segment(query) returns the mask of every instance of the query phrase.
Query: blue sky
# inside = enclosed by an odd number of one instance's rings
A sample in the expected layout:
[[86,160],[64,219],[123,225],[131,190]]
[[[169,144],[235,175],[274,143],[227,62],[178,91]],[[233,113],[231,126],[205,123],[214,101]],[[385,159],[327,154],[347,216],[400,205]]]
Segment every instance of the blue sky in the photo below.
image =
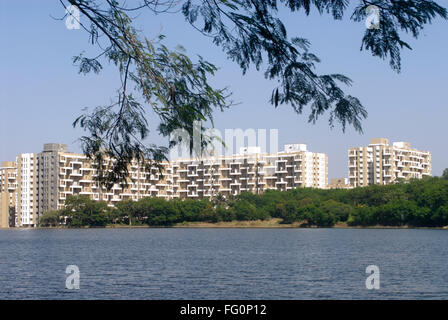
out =
[[[275,83],[265,80],[262,73],[251,70],[244,76],[234,63],[227,60],[225,54],[186,23],[180,14],[154,16],[142,13],[135,23],[144,30],[147,37],[151,38],[161,32],[167,36],[165,43],[172,48],[178,44],[184,45],[189,55],[200,54],[220,68],[212,82],[217,87],[228,86],[233,93],[232,99],[240,104],[224,112],[215,114],[215,126],[223,132],[227,128],[279,129],[279,146],[288,143],[306,143],[311,151],[328,153],[329,161],[329,178],[347,176],[347,151],[349,147],[366,145],[372,137],[385,137],[393,141],[409,141],[414,147],[432,152],[433,175],[440,175],[448,165],[448,152],[445,128],[448,111],[446,99],[448,66],[448,44],[447,40],[448,22],[440,20],[426,27],[418,40],[405,36],[414,50],[402,53],[402,71],[399,75],[389,67],[388,63],[359,50],[365,25],[349,21],[348,16],[342,21],[334,21],[329,16],[312,14],[309,18],[297,13],[282,12],[280,16],[287,26],[289,36],[300,36],[311,40],[311,50],[321,58],[322,62],[318,67],[318,73],[341,73],[350,77],[355,83],[347,92],[360,98],[370,115],[363,123],[364,134],[360,135],[350,128],[344,134],[339,126],[330,129],[325,116],[315,125],[307,123],[307,114],[297,115],[290,106],[284,105],[276,109],[269,104],[269,98]],[[50,18],[64,16],[64,10],[58,1],[0,0],[0,37],[1,41],[0,60],[0,161],[13,160],[18,153],[39,152],[45,142],[67,143],[72,151],[81,151],[77,140],[83,132],[72,128],[71,124],[84,108],[107,104],[119,86],[119,77],[113,68],[106,67],[100,75],[79,75],[70,58],[82,51],[93,52],[84,30],[67,30],[64,22]],[[151,142],[166,144],[166,140],[152,131]],[[150,118],[151,125],[158,123]]]

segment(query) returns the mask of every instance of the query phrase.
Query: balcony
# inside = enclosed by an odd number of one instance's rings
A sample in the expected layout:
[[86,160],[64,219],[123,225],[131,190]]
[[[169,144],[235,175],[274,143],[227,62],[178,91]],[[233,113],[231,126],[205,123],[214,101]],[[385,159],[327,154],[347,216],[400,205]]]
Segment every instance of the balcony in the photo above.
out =
[[95,193],[88,191],[83,191],[78,194],[82,195],[92,195]]
[[186,196],[191,197],[199,197],[199,195],[197,194],[189,194]]
[[77,170],[73,170],[70,174],[70,176],[75,176],[80,177],[82,176],[81,172],[80,172]]

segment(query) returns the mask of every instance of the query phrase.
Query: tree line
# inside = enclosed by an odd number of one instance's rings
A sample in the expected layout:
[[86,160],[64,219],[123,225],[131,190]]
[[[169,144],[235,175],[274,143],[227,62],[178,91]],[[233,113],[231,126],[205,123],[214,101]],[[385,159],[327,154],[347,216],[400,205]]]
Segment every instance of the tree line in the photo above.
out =
[[448,174],[443,177],[434,177],[384,186],[376,185],[352,189],[335,189],[327,190],[308,188],[299,188],[286,191],[268,190],[262,194],[255,194],[247,192],[226,198],[219,194],[211,199],[203,199],[167,200],[153,197],[145,198],[135,201],[130,200],[119,202],[114,207],[110,207],[104,202],[91,200],[88,196],[74,196],[67,198],[65,208],[57,211],[49,211],[39,218],[39,225],[44,227],[64,225],[70,227],[102,227],[112,224],[163,226],[172,226],[179,223],[190,222],[205,222],[267,220],[278,217],[283,224],[297,223],[304,227],[318,226],[323,227],[331,227],[338,223],[345,223],[350,226],[400,226],[423,227],[440,227],[448,225]]

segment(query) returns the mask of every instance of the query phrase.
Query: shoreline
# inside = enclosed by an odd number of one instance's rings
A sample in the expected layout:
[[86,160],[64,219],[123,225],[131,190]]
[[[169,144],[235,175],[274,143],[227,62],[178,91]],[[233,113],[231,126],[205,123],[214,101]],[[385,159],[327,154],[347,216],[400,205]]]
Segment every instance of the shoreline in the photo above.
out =
[[448,226],[440,227],[415,227],[406,225],[404,226],[384,226],[380,225],[370,226],[350,226],[345,223],[338,223],[331,227],[317,226],[304,226],[300,223],[286,224],[280,224],[281,219],[277,218],[273,218],[265,221],[258,220],[254,221],[242,221],[220,222],[213,223],[207,222],[188,222],[180,223],[170,226],[160,226],[138,225],[108,225],[104,227],[79,227],[73,228],[64,226],[52,227],[46,227],[24,228],[19,227],[15,228],[0,228],[0,230],[21,230],[54,229],[164,229],[168,228],[177,229],[189,228],[204,229],[417,229],[440,230],[448,230]]

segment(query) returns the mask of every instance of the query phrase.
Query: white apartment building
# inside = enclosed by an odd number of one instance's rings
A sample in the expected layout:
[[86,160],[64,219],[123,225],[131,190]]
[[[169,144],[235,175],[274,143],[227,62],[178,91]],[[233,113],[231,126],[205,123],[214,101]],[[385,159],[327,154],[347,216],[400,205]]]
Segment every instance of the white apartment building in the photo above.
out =
[[[132,162],[129,167],[129,177],[127,183],[116,184],[108,191],[104,186],[100,187],[98,183],[95,179],[97,175],[97,165],[84,155],[65,152],[59,152],[58,157],[58,184],[56,190],[57,205],[54,209],[59,209],[63,208],[67,197],[71,195],[88,195],[91,199],[99,201],[106,201],[110,205],[123,200],[138,200],[144,197],[154,196],[169,199],[173,198],[171,182],[171,169],[168,162],[161,163],[163,174],[160,174],[157,168],[155,167],[148,171],[143,164]],[[107,167],[111,165],[111,160],[109,159],[104,161],[103,165]]]
[[396,142],[390,147],[388,139],[383,138],[371,139],[369,146],[349,149],[348,155],[349,159],[348,165],[349,167],[349,182],[352,187],[366,186],[374,184],[386,185],[397,182],[402,179],[407,180],[414,178],[419,179],[431,175],[431,154],[427,151],[420,151],[416,149],[412,149],[410,143],[406,142]]
[[37,197],[36,193],[37,183],[37,158],[35,153],[25,153],[17,156],[16,163],[17,161],[17,181],[18,179],[17,187],[16,210],[17,214],[16,219],[16,225],[25,227],[29,226],[31,227],[37,225]]
[[261,193],[268,189],[287,190],[299,187],[311,187],[323,189],[327,187],[327,155],[320,153],[314,153],[307,151],[306,145],[300,144],[285,145],[284,151],[275,154],[261,153],[259,148],[241,148],[239,155],[211,157],[204,159],[177,159],[172,162],[173,196],[181,199],[210,197],[219,193],[225,196],[236,195],[243,192]]
[[[145,197],[157,197],[166,199],[181,198],[179,199],[212,197],[220,193],[227,197],[246,191],[256,193],[261,193],[268,189],[287,190],[300,187],[327,188],[327,156],[322,153],[309,152],[304,144],[285,145],[285,150],[274,154],[262,153],[258,147],[242,148],[239,153],[231,156],[218,156],[201,159],[180,159],[160,163],[161,171],[155,166],[149,168],[143,163],[132,162],[128,168],[129,176],[126,182],[116,184],[109,190],[99,184],[95,179],[98,173],[98,165],[84,155],[68,152],[65,144],[45,144],[42,153],[26,153],[18,155],[15,162],[10,162],[1,172],[7,173],[0,176],[2,188],[9,192],[9,195],[2,195],[2,224],[8,224],[6,216],[13,216],[8,208],[14,205],[6,204],[8,197],[15,201],[15,221],[13,225],[21,227],[32,227],[37,225],[39,215],[51,210],[64,209],[66,198],[72,195],[88,195],[92,200],[108,202],[109,207],[122,200],[138,200]],[[106,159],[103,164],[106,169],[112,165],[113,159]]]

